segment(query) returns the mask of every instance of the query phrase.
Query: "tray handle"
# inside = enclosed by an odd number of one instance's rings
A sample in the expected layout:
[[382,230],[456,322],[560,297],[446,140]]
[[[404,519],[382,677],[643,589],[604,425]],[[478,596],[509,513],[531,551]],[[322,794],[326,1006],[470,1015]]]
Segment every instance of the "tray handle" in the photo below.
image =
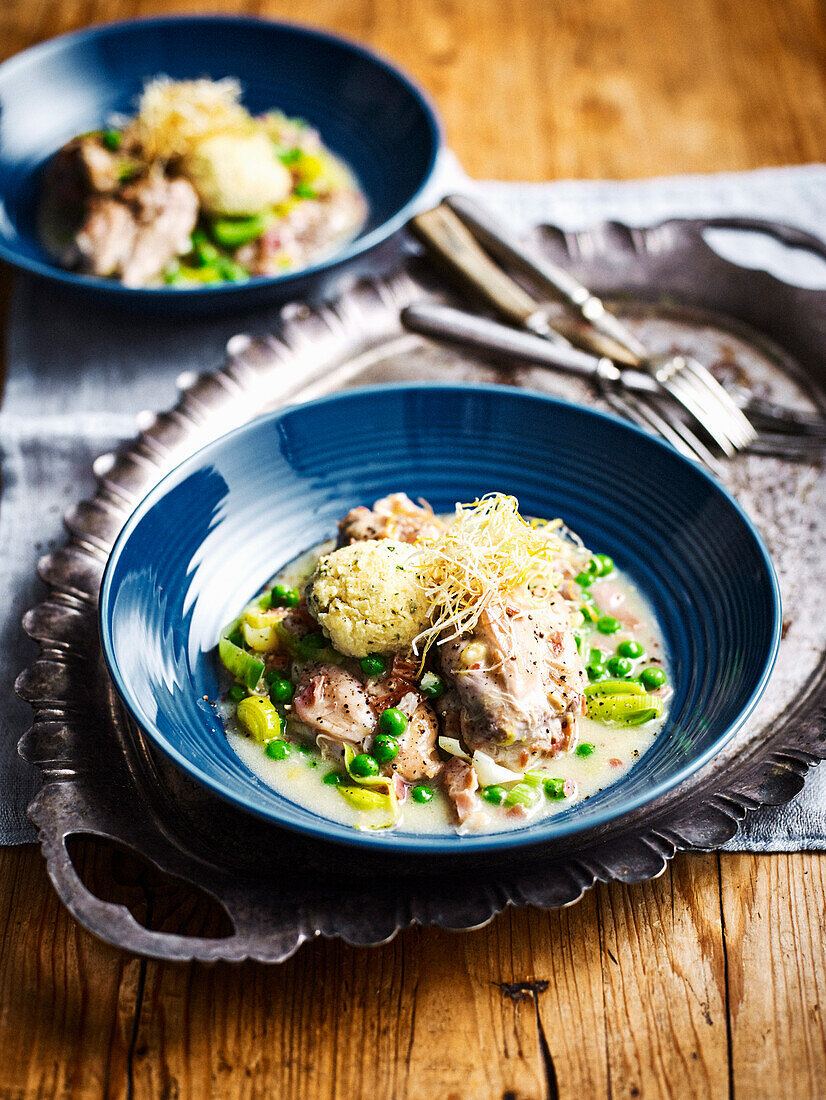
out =
[[[229,937],[196,937],[150,930],[136,920],[125,905],[101,900],[87,888],[76,871],[66,846],[66,841],[73,833],[66,833],[60,838],[45,840],[41,834],[49,876],[59,896],[74,917],[91,933],[105,942],[120,949],[161,960],[188,961],[194,958],[205,961],[232,958],[244,958],[249,953],[242,948],[232,916],[226,913],[234,929]],[[82,835],[103,840],[114,839],[85,829]],[[237,942],[237,952],[233,951],[233,939]],[[149,859],[141,853],[141,859]]]
[[698,235],[702,236],[704,230],[713,228],[737,230],[761,233],[771,237],[790,247],[808,251],[826,260],[826,242],[806,231],[793,226],[756,217],[740,216],[716,216],[691,219],[690,223],[695,229]]

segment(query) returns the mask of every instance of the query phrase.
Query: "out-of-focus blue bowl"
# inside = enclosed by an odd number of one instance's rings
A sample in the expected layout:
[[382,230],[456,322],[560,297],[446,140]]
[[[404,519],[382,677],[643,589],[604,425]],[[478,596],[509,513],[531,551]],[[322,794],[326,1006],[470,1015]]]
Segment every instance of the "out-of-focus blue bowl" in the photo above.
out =
[[[440,145],[440,126],[426,96],[400,70],[358,44],[311,28],[246,17],[196,16],[155,19],[104,25],[51,40],[10,59],[0,67],[0,256],[14,265],[125,306],[173,310],[236,308],[263,300],[302,296],[401,228],[432,173]],[[162,73],[176,79],[232,76],[242,81],[244,103],[254,114],[272,108],[303,118],[319,130],[325,143],[348,163],[357,176],[369,203],[368,220],[357,238],[329,258],[294,273],[254,278],[245,283],[192,288],[125,288],[117,282],[62,270],[43,248],[37,234],[36,213],[44,165],[63,144],[77,134],[101,127],[115,112],[133,114],[144,82]]]
[[[290,828],[353,845],[432,855],[493,851],[554,840],[623,815],[676,785],[710,759],[742,726],[765,687],[779,641],[780,601],[774,570],[761,539],[744,513],[717,483],[670,448],[616,418],[550,398],[495,386],[425,386],[413,384],[348,392],[259,418],[205,448],[168,476],[137,508],[115,544],[103,580],[99,612],[103,649],[112,677],[130,712],[153,741],[191,775],[237,805]],[[305,549],[334,533],[337,521],[347,510],[396,489],[427,498],[438,512],[492,490],[515,494],[525,514],[562,517],[592,548],[610,554],[652,602],[667,640],[674,692],[667,724],[651,749],[623,780],[551,818],[505,834],[467,836],[360,832],[321,817],[268,788],[236,756],[213,709],[202,700],[219,696],[219,669],[214,651],[220,630],[277,570]]]

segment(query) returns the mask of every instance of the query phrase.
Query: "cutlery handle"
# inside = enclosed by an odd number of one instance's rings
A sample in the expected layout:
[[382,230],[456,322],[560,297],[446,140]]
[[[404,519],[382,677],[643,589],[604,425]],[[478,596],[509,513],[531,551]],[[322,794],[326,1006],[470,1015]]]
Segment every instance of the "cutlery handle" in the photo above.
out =
[[413,302],[401,314],[402,323],[408,330],[433,338],[451,341],[486,352],[493,352],[527,363],[544,366],[593,379],[610,368],[615,378],[620,374],[610,362],[574,348],[555,345],[544,338],[462,310],[430,301]]
[[603,303],[567,271],[546,258],[534,255],[487,210],[475,201],[463,195],[452,195],[444,200],[446,206],[456,215],[472,234],[499,262],[509,265],[545,290],[560,297],[596,330],[630,354],[634,366],[647,356],[646,348],[623,323],[606,309]]
[[502,315],[514,323],[529,327],[542,326],[544,314],[539,305],[527,292],[496,265],[479,246],[469,231],[452,211],[441,205],[413,217],[410,227],[430,252],[456,273]]

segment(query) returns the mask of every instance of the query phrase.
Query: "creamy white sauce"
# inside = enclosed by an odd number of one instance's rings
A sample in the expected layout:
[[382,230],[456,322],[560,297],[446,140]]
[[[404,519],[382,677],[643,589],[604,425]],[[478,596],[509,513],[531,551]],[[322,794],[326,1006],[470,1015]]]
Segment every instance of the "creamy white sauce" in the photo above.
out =
[[[464,832],[497,832],[513,830],[558,813],[622,779],[652,745],[666,718],[667,707],[662,717],[639,727],[607,726],[584,717],[578,719],[576,745],[591,744],[595,749],[589,756],[578,755],[576,748],[531,768],[564,781],[571,795],[557,801],[543,797],[527,817],[510,817],[504,809],[481,802],[482,813]],[[232,706],[223,706],[229,743],[238,756],[261,780],[284,797],[324,817],[354,827],[369,828],[377,823],[381,816],[355,811],[337,792],[336,787],[321,782],[328,771],[341,771],[341,766],[322,759],[317,751],[303,753],[294,749],[289,758],[280,762],[266,756],[263,746],[242,735],[232,717]],[[616,569],[606,578],[595,581],[590,590],[603,615],[611,615],[624,625],[613,635],[602,635],[595,628],[583,639],[583,657],[587,664],[589,649],[598,649],[609,659],[621,641],[632,638],[644,645],[645,657],[633,662],[635,672],[655,663],[668,674],[665,645],[652,609],[641,593],[621,571]],[[393,832],[416,834],[454,834],[457,824],[451,802],[438,790],[430,803],[418,804],[408,798]],[[284,568],[271,582],[303,587],[319,557],[334,547],[331,540],[307,552]],[[666,699],[671,693],[670,686],[654,693]]]

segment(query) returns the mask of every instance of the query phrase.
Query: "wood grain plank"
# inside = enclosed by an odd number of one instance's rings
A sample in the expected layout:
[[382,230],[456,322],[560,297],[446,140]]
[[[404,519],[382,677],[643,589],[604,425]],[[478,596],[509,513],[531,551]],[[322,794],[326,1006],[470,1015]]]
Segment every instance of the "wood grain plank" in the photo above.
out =
[[[122,1097],[126,1096],[127,1062],[133,1027],[140,962],[98,942],[76,924],[58,900],[47,879],[39,850],[32,845],[0,849],[0,1100],[23,1098],[79,1098]],[[89,877],[94,878],[96,854],[92,852],[79,860]]]
[[826,1088],[826,1028],[823,1017],[826,1010],[826,856],[816,853],[764,856],[746,854],[721,857],[721,888],[729,964],[729,994],[732,1043],[732,1065],[736,1097],[821,1098]]
[[405,64],[438,101],[450,141],[471,175],[515,179],[630,177],[669,173],[729,170],[826,158],[826,21],[816,0],[684,0],[678,5],[657,0],[583,0],[573,5],[561,0],[473,0],[317,0],[210,0],[9,0],[0,11],[0,54],[5,56],[52,34],[115,18],[196,11],[246,12],[313,22],[366,41]]
[[728,1092],[725,974],[716,857],[709,855],[679,856],[660,879],[629,889],[613,884],[600,891],[600,921],[611,1096],[722,1097]]
[[181,1095],[260,1096],[260,1081],[267,1081],[275,1094],[302,1097],[550,1097],[669,1095],[705,1097],[725,1094],[728,1084],[724,972],[716,858],[682,857],[658,882],[628,889],[614,885],[587,896],[576,909],[548,914],[528,910],[505,913],[484,930],[460,936],[435,930],[410,931],[386,947],[370,951],[333,943],[311,944],[282,968],[198,969],[149,963],[136,1050],[136,1094],[172,1089]]
[[360,950],[335,941],[309,944],[281,968],[268,968],[251,964],[238,967],[186,968],[149,963],[135,1051],[135,1094],[151,1096],[166,1090],[180,1096],[333,1098],[344,1097],[515,1096],[537,1098],[547,1096],[545,1068],[539,1047],[535,1008],[505,999],[496,983],[530,980],[530,972],[518,969],[510,915],[506,915],[491,928],[466,935],[413,929],[382,948]]

